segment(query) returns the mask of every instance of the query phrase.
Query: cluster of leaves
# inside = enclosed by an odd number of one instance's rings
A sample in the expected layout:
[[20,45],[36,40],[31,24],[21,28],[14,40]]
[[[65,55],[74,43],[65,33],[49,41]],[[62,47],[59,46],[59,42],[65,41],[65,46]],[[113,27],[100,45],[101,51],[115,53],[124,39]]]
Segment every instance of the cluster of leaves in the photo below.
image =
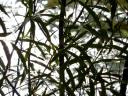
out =
[[[121,25],[127,22],[126,9],[122,8],[123,7],[118,4],[117,0],[87,0],[83,1],[79,0],[72,0],[66,4],[65,11],[63,15],[63,26],[59,27],[62,20],[61,19],[60,14],[62,10],[59,5],[54,8],[45,8],[44,1],[38,4],[37,0],[22,0],[22,3],[26,9],[25,15],[23,16],[24,20],[17,29],[16,33],[18,34],[16,40],[12,43],[13,49],[11,54],[7,45],[4,40],[0,40],[4,50],[8,62],[6,65],[0,57],[0,72],[1,76],[0,83],[0,94],[3,96],[10,94],[13,96],[16,94],[18,96],[22,96],[24,92],[24,94],[31,96],[51,96],[60,94],[60,90],[64,90],[63,95],[76,96],[95,96],[98,94],[101,96],[106,96],[112,94],[112,96],[119,96],[119,89],[117,89],[113,86],[119,86],[121,74],[121,69],[117,69],[123,67],[123,62],[125,58],[128,53],[126,49],[127,49],[127,36],[122,35],[121,30]],[[4,33],[0,33],[1,34],[8,35],[7,30],[4,23],[0,17],[0,23]],[[0,4],[0,9],[4,14],[9,15],[1,5]],[[13,65],[13,57],[17,56],[16,66]],[[63,55],[63,65],[60,65],[60,55]],[[63,40],[63,48],[60,49],[60,41],[58,40]],[[58,34],[62,29],[64,32],[60,38]],[[60,66],[63,70],[63,74],[60,74]],[[9,91],[4,92],[5,89],[8,89]],[[63,81],[61,81],[61,77],[63,77]],[[125,14],[125,17],[121,16]],[[16,18],[17,16],[13,17]]]

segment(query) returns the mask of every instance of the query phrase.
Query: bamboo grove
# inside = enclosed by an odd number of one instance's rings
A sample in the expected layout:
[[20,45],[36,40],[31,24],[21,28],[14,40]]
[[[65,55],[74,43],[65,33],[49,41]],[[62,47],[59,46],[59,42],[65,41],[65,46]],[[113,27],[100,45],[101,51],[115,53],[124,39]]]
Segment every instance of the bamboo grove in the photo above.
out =
[[1,50],[0,57],[0,95],[3,96],[126,96],[127,92],[128,72],[128,49],[127,51],[128,43],[128,26],[127,22],[128,16],[128,0],[59,0],[18,0],[11,6],[6,3],[1,3],[0,6],[0,46]]

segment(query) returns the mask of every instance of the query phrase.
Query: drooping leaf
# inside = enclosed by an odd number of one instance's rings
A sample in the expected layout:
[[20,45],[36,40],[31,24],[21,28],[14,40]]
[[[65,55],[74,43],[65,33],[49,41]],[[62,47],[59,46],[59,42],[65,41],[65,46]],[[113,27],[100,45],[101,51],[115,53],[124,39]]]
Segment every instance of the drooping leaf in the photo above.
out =
[[0,24],[3,30],[4,34],[7,34],[6,28],[3,20],[0,18]]
[[92,79],[90,78],[89,78],[90,90],[90,96],[95,96],[95,85]]
[[5,65],[1,57],[0,58],[0,66],[1,66],[4,71],[5,69]]
[[21,77],[20,84],[23,83],[26,77],[26,72],[24,70],[23,73],[22,72]]
[[4,92],[0,87],[0,92],[1,96],[5,96]]
[[75,83],[73,75],[70,69],[68,67],[66,70],[69,76],[73,90],[75,90]]
[[35,62],[34,63],[42,66],[47,69],[52,70],[49,66],[48,68],[48,65],[47,65],[42,62],[35,60],[31,60],[31,62]]
[[45,54],[43,49],[37,44],[36,45],[36,46],[39,50],[40,51],[42,56],[45,58],[46,58],[46,54]]
[[10,62],[11,56],[9,49],[5,42],[2,40],[0,40],[1,43],[3,47],[6,57],[8,61],[9,62]]
[[16,45],[12,44],[13,47],[16,51],[18,55],[22,62],[26,72],[27,72],[27,68],[26,61],[21,51]]
[[83,6],[89,13],[93,18],[98,26],[101,27],[101,26],[98,15],[90,8],[87,4],[80,1],[79,0],[79,4]]
[[9,16],[4,7],[2,7],[4,6],[0,4],[0,10],[5,14],[8,16]]
[[95,36],[100,38],[100,33],[97,32],[96,29],[92,28],[92,26],[88,24],[87,23],[84,27],[91,33],[93,34],[91,35],[95,35]]
[[105,7],[96,5],[91,7],[94,8],[101,9],[102,11],[109,12],[109,9]]
[[36,17],[35,20],[38,25],[45,36],[49,42],[51,42],[50,35],[46,27],[46,25],[42,20],[40,17]]
[[31,39],[34,40],[35,36],[35,30],[36,32],[35,28],[36,28],[35,24],[33,20],[30,20],[31,25],[30,30],[31,31],[30,34]]

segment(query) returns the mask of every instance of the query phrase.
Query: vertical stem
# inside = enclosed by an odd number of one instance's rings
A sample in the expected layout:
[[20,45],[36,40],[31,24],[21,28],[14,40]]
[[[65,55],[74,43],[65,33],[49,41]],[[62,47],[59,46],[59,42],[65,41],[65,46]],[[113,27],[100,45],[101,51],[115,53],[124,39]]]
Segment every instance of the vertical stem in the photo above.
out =
[[59,60],[59,69],[60,67],[59,72],[60,78],[59,76],[60,80],[60,85],[59,86],[60,90],[59,88],[60,96],[64,96],[64,90],[65,92],[64,83],[64,78],[65,80],[64,75],[64,67],[63,69],[64,63],[64,50],[63,52],[64,46],[64,29],[63,31],[64,27],[64,20],[65,10],[66,0],[60,0],[61,6],[60,14],[59,23],[59,53],[60,51]]
[[32,89],[31,82],[31,66],[30,68],[31,64],[30,66],[31,62],[30,64],[30,58],[31,46],[32,46],[30,41],[28,52],[27,55],[28,53],[28,71],[27,69],[28,73],[28,91],[29,95],[27,96],[31,96],[32,94],[32,92],[31,87]]
[[121,83],[120,88],[120,92],[121,96],[126,96],[126,92],[128,79],[128,55],[125,60],[126,60],[124,66],[123,74]]

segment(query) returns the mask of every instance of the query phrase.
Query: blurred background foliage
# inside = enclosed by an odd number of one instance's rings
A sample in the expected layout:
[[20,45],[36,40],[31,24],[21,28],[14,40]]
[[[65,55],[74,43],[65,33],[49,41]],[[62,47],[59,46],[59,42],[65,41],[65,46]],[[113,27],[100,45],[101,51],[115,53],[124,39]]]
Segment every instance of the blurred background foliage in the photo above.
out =
[[[64,2],[59,2],[56,0],[17,0],[12,7],[12,3],[8,4],[9,0],[5,3],[1,1],[0,8],[0,30],[1,28],[0,37],[1,48],[0,61],[0,92],[1,96],[59,96],[57,95],[63,96],[120,96],[120,85],[121,79],[123,72],[124,65],[127,58],[128,51],[127,49],[128,45],[127,41],[128,35],[127,13],[128,9],[128,0],[66,0],[66,6],[62,7]],[[60,55],[63,55],[64,62],[63,65],[60,65]],[[61,38],[63,38],[63,48],[59,48]],[[65,8],[65,12],[63,15],[63,20],[60,20],[62,15],[60,14]],[[60,39],[59,34],[62,31],[63,29],[63,33]],[[60,73],[60,66],[63,70],[63,74]],[[62,21],[63,23],[62,28],[60,28]],[[61,93],[63,89],[63,95]]]

